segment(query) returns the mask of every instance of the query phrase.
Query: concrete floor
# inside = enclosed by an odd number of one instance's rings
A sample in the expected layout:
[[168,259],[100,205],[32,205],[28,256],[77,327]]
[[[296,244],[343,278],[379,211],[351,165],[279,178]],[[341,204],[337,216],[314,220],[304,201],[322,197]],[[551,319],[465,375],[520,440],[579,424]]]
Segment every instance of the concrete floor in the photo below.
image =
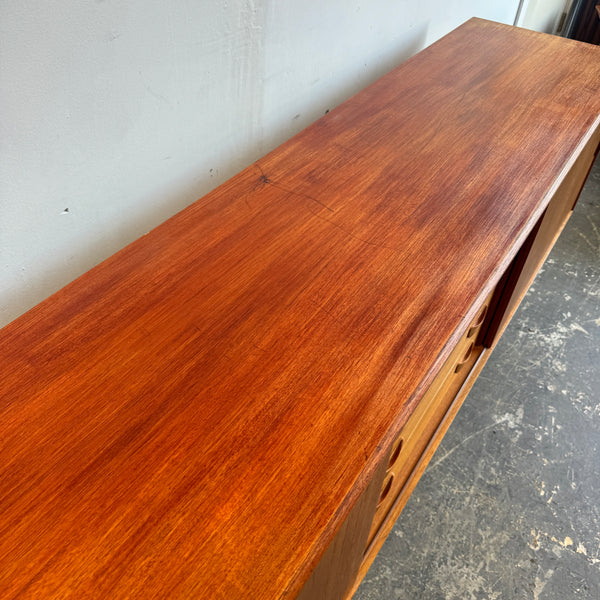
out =
[[541,600],[600,599],[600,160],[599,156],[572,217],[460,411],[353,600]]

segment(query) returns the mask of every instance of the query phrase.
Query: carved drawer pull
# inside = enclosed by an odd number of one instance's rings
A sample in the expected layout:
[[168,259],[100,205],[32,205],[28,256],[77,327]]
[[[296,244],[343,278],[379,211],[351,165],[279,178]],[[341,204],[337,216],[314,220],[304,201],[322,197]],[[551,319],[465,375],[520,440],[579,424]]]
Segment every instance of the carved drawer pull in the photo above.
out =
[[394,477],[394,473],[389,473],[386,478],[382,487],[378,503],[378,507],[385,501],[389,494],[392,487]]
[[457,364],[455,368],[455,373],[458,373],[465,365],[468,361],[472,353],[473,348],[475,343],[471,342],[465,353],[463,357]]
[[400,454],[402,447],[403,443],[403,439],[400,439],[395,445],[392,450],[388,464],[388,470],[393,467],[397,460]]
[[488,305],[485,305],[480,312],[474,323],[472,323],[469,329],[467,334],[467,338],[472,337],[481,326],[484,320],[487,313]]

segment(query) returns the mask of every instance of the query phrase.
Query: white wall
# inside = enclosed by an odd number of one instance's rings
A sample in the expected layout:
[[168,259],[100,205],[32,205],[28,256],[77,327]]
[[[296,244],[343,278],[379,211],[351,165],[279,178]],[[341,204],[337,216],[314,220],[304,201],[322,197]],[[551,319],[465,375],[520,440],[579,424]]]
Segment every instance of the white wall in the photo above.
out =
[[553,33],[567,4],[568,0],[525,0],[516,25],[526,28],[547,33]]
[[128,243],[189,204],[409,56],[472,16],[513,23],[519,0],[432,0],[423,3],[412,0],[101,0],[1,0],[0,15],[0,325],[5,324]]

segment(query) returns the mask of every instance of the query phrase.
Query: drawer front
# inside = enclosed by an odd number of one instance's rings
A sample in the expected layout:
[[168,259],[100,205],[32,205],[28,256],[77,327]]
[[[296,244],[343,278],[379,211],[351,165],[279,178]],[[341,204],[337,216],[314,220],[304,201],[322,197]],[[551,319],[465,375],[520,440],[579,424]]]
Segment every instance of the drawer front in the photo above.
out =
[[[490,309],[493,292],[488,296],[470,326],[460,340],[423,397],[392,446],[376,512],[372,523],[367,548],[378,534],[383,523],[393,510],[406,482],[415,467],[451,403],[483,350],[480,333]],[[398,515],[394,514],[391,518],[396,519]]]

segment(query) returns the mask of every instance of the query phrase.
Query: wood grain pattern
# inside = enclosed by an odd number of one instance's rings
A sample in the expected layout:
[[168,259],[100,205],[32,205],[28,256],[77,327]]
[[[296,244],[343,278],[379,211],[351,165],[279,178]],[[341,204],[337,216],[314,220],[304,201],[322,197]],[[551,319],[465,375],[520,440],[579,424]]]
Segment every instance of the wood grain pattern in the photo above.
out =
[[359,569],[358,575],[353,586],[349,590],[346,600],[350,599],[358,587],[390,532],[422,475],[463,403],[467,395],[487,361],[491,353],[489,349],[479,347],[479,352],[473,355],[473,363],[466,379],[457,389],[452,384],[445,399],[452,400],[432,436],[409,476],[377,533],[366,550],[364,559]]
[[486,345],[493,346],[502,334],[564,227],[570,216],[597,155],[600,142],[600,128],[598,128],[587,142],[579,156],[554,193],[544,213],[524,243],[512,266],[493,322],[486,335]]
[[[348,599],[355,592],[390,532],[445,434],[490,354],[483,344],[494,315],[493,307],[499,297],[495,288],[478,311],[477,316],[459,341],[403,428],[396,443],[401,440],[401,451],[388,469],[394,476],[394,487],[387,502],[377,507],[368,539],[368,544],[354,584],[349,591]],[[504,287],[505,281],[500,281],[499,286]],[[465,356],[465,348],[469,349]]]
[[588,45],[473,19],[367,88],[240,174],[43,302],[0,332],[2,383],[0,405],[0,598],[294,598],[388,452],[393,440],[542,212],[568,167],[597,126],[600,113],[600,49]]
[[[481,308],[476,317],[453,350],[402,429],[398,438],[394,443],[394,447],[401,447],[394,460],[388,467],[388,473],[393,476],[388,495],[385,500],[378,505],[372,523],[368,541],[369,545],[378,533],[382,524],[387,518],[389,511],[428,444],[457,392],[467,378],[472,367],[483,350],[479,335],[483,321]],[[491,293],[482,306],[488,307],[491,301]],[[399,512],[391,520],[391,525],[397,519]],[[385,539],[386,531],[381,542]]]
[[349,590],[354,588],[355,578],[364,557],[364,551],[367,545],[370,524],[379,498],[381,485],[385,471],[386,463],[382,462],[365,490],[352,509],[316,567],[298,595],[296,600],[345,600],[348,596]]

